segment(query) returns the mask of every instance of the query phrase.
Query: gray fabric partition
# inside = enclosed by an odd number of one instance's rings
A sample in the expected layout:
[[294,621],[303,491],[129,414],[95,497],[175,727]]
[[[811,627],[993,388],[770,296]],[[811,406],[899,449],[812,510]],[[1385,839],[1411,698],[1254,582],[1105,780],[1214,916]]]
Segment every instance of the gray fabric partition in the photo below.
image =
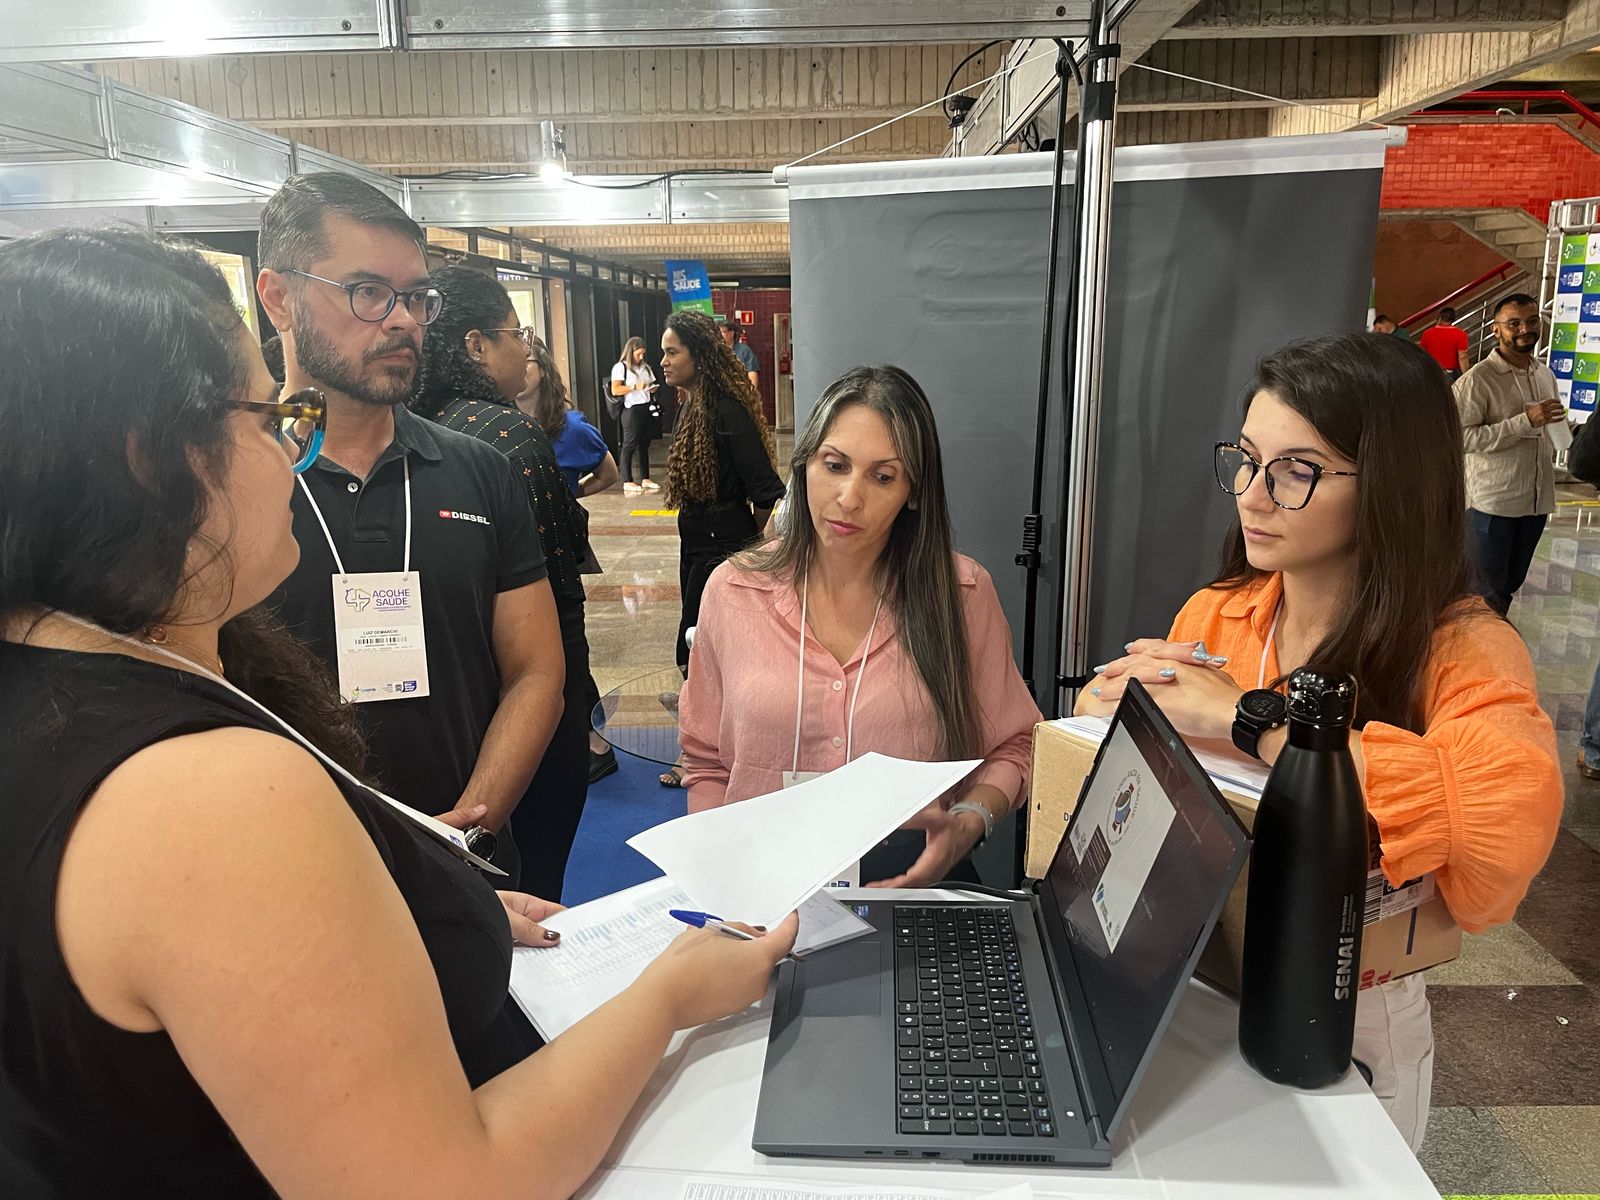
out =
[[[1232,503],[1212,479],[1211,444],[1238,434],[1241,394],[1258,356],[1292,338],[1361,327],[1367,313],[1383,149],[1381,133],[1119,150],[1112,222],[1109,300],[1105,320],[1106,377],[1100,430],[1090,617],[1090,652],[1105,656],[1132,636],[1163,635],[1182,601],[1209,580]],[[856,364],[887,362],[906,368],[924,385],[937,411],[959,546],[991,571],[1021,653],[1024,575],[1013,563],[1027,509],[1034,438],[1048,219],[1048,155],[793,171],[790,180],[797,421],[829,381]],[[1062,568],[1057,555],[1066,408],[1058,369],[1048,440],[1040,633],[1034,673],[1046,707],[1059,656],[1051,637],[1060,608]],[[1063,231],[1062,275],[1071,277],[1070,226]]]

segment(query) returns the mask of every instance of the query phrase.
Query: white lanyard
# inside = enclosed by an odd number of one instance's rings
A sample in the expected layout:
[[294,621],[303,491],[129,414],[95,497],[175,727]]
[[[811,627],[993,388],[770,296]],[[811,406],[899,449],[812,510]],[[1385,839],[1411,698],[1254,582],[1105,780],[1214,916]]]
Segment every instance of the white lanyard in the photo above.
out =
[[[799,668],[797,680],[796,719],[795,729],[793,773],[799,775],[799,760],[803,707],[805,651],[807,627],[809,574],[802,581],[802,604],[800,624]],[[880,591],[865,646],[847,717],[846,752],[846,764],[851,761],[853,742],[853,723],[859,694],[870,657],[871,646],[882,604],[882,592]]]
[[350,784],[383,800],[401,814],[448,843],[469,861],[496,874],[506,873],[469,852],[464,834],[432,817],[410,808],[376,788],[359,780],[286,721],[253,697],[226,679],[200,664],[162,646],[119,634],[69,613],[57,610],[56,615],[67,621],[126,645],[155,653],[197,673],[243,700],[270,719],[332,771]]
[[[306,482],[305,475],[301,474],[297,479],[323,531],[338,572],[342,576],[347,574],[340,555],[325,519]],[[412,515],[411,488],[409,472],[409,456],[403,458],[404,478],[404,497],[406,518],[402,573],[409,576],[409,568],[412,534]]]
[[1264,689],[1266,685],[1266,665],[1273,648],[1281,611],[1281,600],[1275,608],[1273,617],[1262,653],[1258,675],[1257,689]]

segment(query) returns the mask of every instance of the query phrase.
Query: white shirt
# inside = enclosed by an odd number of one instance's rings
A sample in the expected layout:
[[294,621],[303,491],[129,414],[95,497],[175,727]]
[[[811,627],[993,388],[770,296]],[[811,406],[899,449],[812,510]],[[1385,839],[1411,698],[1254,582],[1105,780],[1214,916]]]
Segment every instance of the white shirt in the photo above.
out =
[[629,390],[623,399],[624,408],[631,408],[649,402],[651,397],[649,386],[654,383],[654,375],[648,364],[642,364],[636,369],[619,362],[613,366],[611,378],[614,383],[624,383]]

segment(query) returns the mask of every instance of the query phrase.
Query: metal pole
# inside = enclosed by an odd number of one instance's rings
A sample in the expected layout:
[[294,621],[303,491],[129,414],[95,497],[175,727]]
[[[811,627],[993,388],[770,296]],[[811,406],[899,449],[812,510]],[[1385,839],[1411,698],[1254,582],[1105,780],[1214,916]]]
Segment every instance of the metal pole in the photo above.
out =
[[1088,75],[1080,108],[1082,126],[1081,199],[1077,232],[1076,307],[1074,315],[1072,397],[1066,505],[1064,575],[1060,672],[1057,682],[1058,711],[1069,713],[1075,692],[1087,676],[1089,662],[1087,642],[1101,397],[1103,382],[1104,315],[1107,291],[1114,156],[1115,92],[1120,46],[1116,45],[1117,23],[1126,4],[1109,16],[1099,5],[1089,47]]

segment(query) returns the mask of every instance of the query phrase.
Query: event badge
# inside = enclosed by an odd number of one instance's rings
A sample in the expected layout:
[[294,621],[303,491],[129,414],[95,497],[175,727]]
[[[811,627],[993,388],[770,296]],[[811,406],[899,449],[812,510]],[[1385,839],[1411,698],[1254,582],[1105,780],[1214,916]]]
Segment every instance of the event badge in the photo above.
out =
[[[855,888],[860,886],[861,870],[860,860],[856,860],[840,872],[839,877],[824,886],[831,888]],[[786,790],[820,777],[827,772],[783,771],[782,776],[782,789]]]
[[334,574],[332,580],[339,687],[344,698],[355,703],[421,698],[430,695],[423,617],[420,572]]

